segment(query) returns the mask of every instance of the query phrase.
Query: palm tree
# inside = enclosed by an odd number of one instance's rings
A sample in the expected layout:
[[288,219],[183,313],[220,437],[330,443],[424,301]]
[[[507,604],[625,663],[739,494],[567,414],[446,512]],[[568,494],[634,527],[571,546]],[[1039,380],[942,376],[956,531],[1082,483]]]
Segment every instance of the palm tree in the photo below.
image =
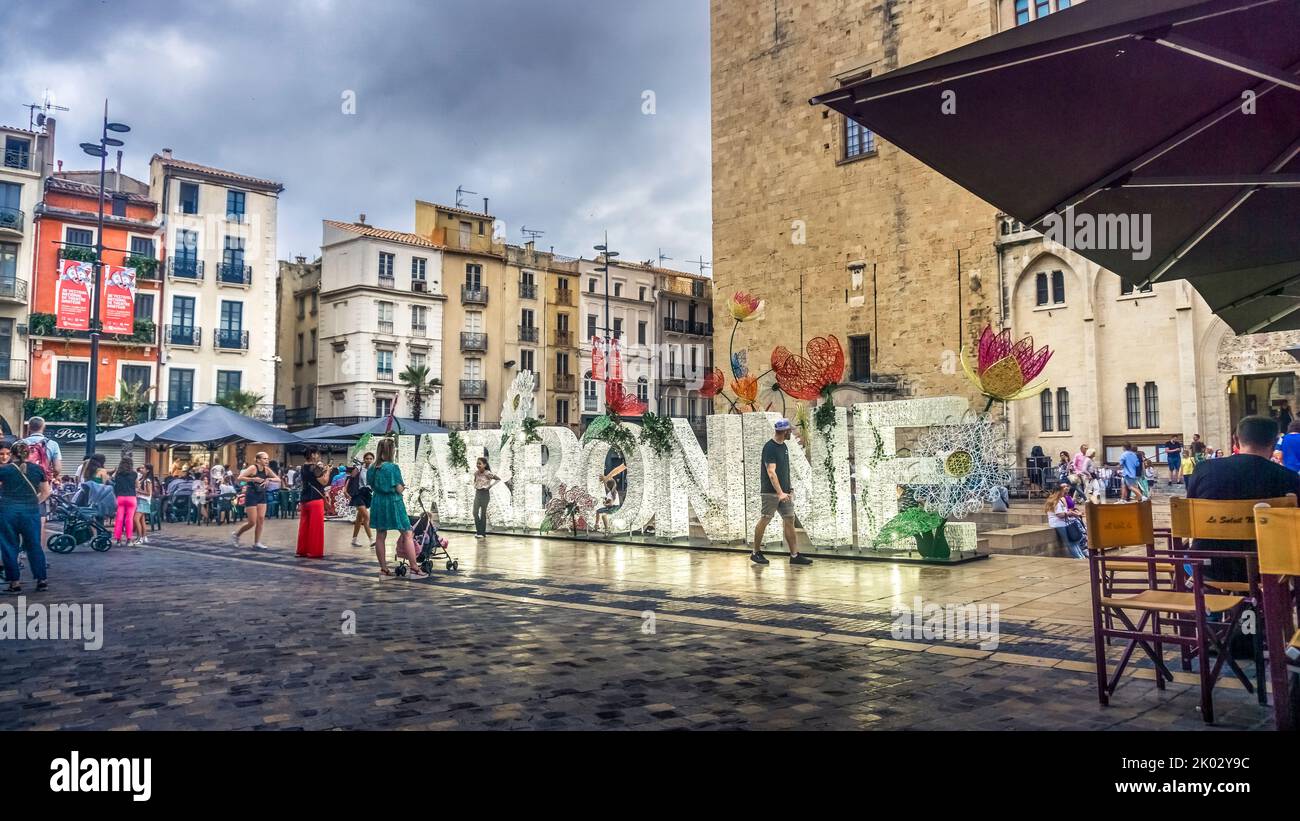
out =
[[142,382],[129,383],[123,379],[119,379],[118,390],[117,410],[120,416],[119,421],[129,424],[133,424],[139,421],[139,415],[141,408],[147,404],[148,395],[151,388]]
[[409,365],[398,376],[398,381],[406,387],[412,410],[412,418],[416,421],[420,421],[423,403],[426,397],[441,388],[441,380],[437,378],[430,378],[428,365]]
[[264,394],[241,390],[234,390],[215,400],[217,404],[243,415],[250,415],[257,405],[263,401]]

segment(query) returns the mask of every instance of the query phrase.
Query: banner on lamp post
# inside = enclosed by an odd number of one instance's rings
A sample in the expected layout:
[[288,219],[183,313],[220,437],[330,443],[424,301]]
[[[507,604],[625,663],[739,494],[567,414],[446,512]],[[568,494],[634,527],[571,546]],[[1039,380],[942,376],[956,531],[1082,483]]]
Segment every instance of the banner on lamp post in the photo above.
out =
[[136,289],[136,269],[127,267],[104,265],[103,290],[101,297],[101,316],[103,332],[130,335],[134,333],[134,297]]
[[623,368],[620,344],[618,337],[611,339],[610,347],[609,368],[609,380],[619,382],[623,381]]
[[603,340],[599,337],[592,337],[591,344],[592,379],[596,381],[601,381],[605,380],[605,354],[603,348]]
[[56,328],[69,330],[89,330],[94,272],[94,263],[68,259],[60,260],[59,277],[56,287]]

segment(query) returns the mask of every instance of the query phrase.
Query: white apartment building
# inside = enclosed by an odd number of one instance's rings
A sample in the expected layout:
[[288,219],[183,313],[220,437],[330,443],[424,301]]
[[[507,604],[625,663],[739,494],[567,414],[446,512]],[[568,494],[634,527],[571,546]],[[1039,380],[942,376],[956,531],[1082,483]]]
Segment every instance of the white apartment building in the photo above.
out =
[[[442,380],[443,326],[445,295],[442,282],[443,248],[415,234],[379,229],[364,223],[364,214],[358,223],[324,220],[320,282],[319,351],[310,354],[317,361],[316,422],[351,422],[386,414],[395,406],[398,416],[413,417],[411,398],[397,377],[410,365],[427,365],[430,379]],[[442,419],[441,391],[435,391],[423,401],[420,418],[428,421]]]
[[[34,265],[35,243],[33,233],[33,215],[42,197],[42,177],[44,172],[47,135],[14,127],[0,126],[0,146],[3,150],[3,160],[0,164],[0,414],[15,432],[21,431],[28,374],[28,357],[25,340],[17,339],[20,327],[26,324],[29,311],[30,278]],[[47,131],[52,134],[54,123],[50,119]]]
[[165,278],[161,295],[162,365],[158,385],[161,410],[172,416],[240,389],[263,396],[255,415],[270,421],[274,400],[277,351],[276,329],[277,207],[282,184],[173,158],[170,148],[151,157],[150,192],[159,205],[164,224]]
[[[595,269],[603,266],[603,261],[579,260],[579,295],[580,371],[582,378],[581,416],[584,423],[604,412],[605,400],[604,383],[594,380],[592,370],[592,339],[605,337],[607,326],[609,336],[616,340],[622,354],[624,390],[652,408],[657,395],[656,348],[658,337],[656,326],[656,269],[634,264],[612,262],[608,273],[608,304],[606,297],[606,273]],[[608,305],[608,326],[605,320]]]

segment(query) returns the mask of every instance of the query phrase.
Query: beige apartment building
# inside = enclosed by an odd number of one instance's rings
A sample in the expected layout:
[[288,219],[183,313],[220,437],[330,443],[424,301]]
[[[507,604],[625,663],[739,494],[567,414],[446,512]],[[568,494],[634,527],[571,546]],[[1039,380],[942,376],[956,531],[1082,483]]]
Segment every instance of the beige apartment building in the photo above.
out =
[[[304,352],[304,361],[316,358],[315,403],[317,423],[349,424],[395,411],[399,416],[414,417],[413,397],[399,378],[408,366],[427,366],[430,379],[443,380],[444,309],[449,301],[444,292],[444,247],[416,234],[382,229],[366,224],[363,217],[354,223],[324,220],[320,272],[318,330],[319,348]],[[445,415],[446,388],[421,399],[420,419],[439,420]]]
[[[443,325],[447,334],[442,365],[446,385],[442,399],[442,423],[451,428],[472,428],[498,424],[502,399],[518,368],[518,319],[522,301],[516,284],[507,274],[505,245],[493,236],[494,217],[488,214],[416,200],[415,207],[415,235],[442,249],[442,269],[447,295]],[[514,349],[513,360],[507,350]]]
[[254,414],[268,422],[273,419],[277,358],[277,205],[283,184],[175,158],[171,149],[164,149],[150,161],[150,194],[159,204],[164,223],[162,244],[166,254],[160,311],[163,330],[158,393],[161,411],[172,416],[240,390],[262,396]]
[[0,125],[0,145],[3,149],[3,161],[0,165],[0,415],[15,433],[21,433],[24,419],[23,405],[28,385],[28,356],[26,334],[31,296],[30,290],[36,250],[34,215],[42,198],[43,178],[49,175],[52,158],[47,156],[53,138],[54,120],[48,120],[45,131],[40,132]]
[[315,425],[319,342],[319,308],[321,273],[321,259],[309,263],[302,255],[292,262],[280,260],[277,284],[277,323],[278,363],[276,377],[275,403],[286,407],[285,422],[291,428],[303,428]]
[[506,245],[506,291],[504,325],[506,363],[514,362],[513,368],[506,368],[505,379],[513,371],[529,370],[536,374],[537,414],[549,424],[578,428],[576,368],[579,362],[573,334],[575,305],[574,300],[578,260],[555,255],[553,251],[538,251],[533,242],[521,246]]

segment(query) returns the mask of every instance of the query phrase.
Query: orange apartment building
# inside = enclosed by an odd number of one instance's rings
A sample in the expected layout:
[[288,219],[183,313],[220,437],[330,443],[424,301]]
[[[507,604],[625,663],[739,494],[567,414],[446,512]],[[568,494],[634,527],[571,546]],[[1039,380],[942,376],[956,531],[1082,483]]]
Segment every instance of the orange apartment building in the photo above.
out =
[[[28,328],[31,350],[30,398],[38,413],[43,400],[85,401],[88,389],[90,362],[88,332],[59,330],[55,327],[56,285],[62,258],[94,260],[99,202],[98,171],[55,173],[46,179],[44,197],[35,214],[35,255],[30,318]],[[137,277],[134,335],[101,335],[99,354],[97,399],[118,398],[120,383],[137,384],[148,390],[142,401],[155,402],[159,360],[157,314],[161,300],[161,273],[159,263],[159,222],[156,203],[150,198],[148,184],[111,170],[106,177],[104,211],[104,264],[136,267]]]

